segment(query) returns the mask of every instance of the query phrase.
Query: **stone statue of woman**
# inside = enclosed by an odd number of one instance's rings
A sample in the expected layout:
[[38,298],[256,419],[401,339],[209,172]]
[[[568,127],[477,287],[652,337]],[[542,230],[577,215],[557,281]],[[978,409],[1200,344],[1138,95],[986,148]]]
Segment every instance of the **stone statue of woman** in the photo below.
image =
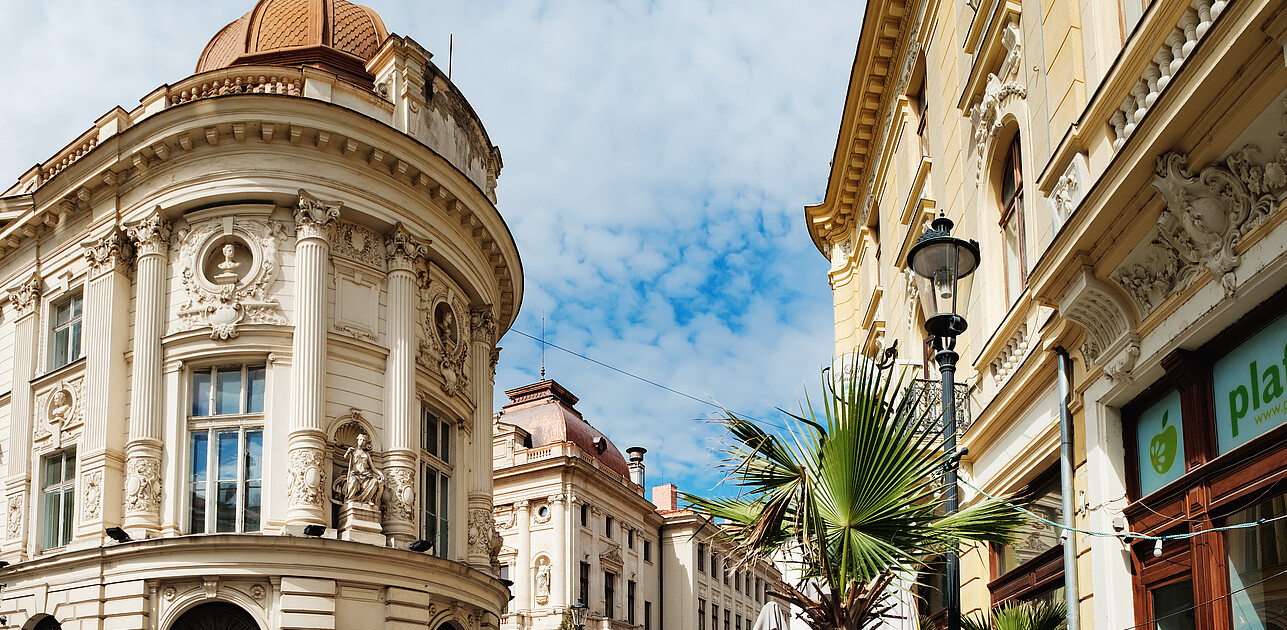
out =
[[359,433],[357,437],[357,445],[346,450],[345,456],[348,462],[348,470],[344,487],[344,497],[346,501],[362,503],[374,503],[380,495],[385,483],[385,479],[382,473],[374,467],[370,453],[371,448],[366,433]]

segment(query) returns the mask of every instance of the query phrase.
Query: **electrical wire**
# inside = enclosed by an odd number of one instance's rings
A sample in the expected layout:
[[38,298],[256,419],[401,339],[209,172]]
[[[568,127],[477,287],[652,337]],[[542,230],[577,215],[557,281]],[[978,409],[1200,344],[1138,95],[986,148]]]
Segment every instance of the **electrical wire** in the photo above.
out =
[[1182,614],[1194,611],[1198,608],[1232,596],[1233,594],[1241,592],[1287,574],[1287,568],[1274,574],[1256,582],[1247,585],[1211,599],[1194,605],[1186,609],[1182,609],[1153,619],[1147,622],[1135,625],[1122,629],[1123,630],[1136,630],[1140,628],[1149,627],[1155,624],[1159,621]]

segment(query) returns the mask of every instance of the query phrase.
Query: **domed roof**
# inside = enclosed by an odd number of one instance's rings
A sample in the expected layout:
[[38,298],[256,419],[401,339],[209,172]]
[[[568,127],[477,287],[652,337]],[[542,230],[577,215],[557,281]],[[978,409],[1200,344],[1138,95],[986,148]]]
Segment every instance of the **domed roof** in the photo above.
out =
[[388,33],[378,14],[369,8],[343,0],[259,0],[251,11],[221,29],[206,46],[197,64],[197,73],[239,65],[261,64],[294,66],[307,65],[321,67],[352,78],[374,80],[365,70],[365,63],[375,55]]
[[612,470],[628,480],[630,472],[625,459],[615,445],[601,432],[585,421],[580,412],[573,407],[579,399],[553,380],[543,380],[536,383],[505,391],[511,402],[503,408],[501,421],[521,427],[530,433],[533,448],[564,442],[571,442]]

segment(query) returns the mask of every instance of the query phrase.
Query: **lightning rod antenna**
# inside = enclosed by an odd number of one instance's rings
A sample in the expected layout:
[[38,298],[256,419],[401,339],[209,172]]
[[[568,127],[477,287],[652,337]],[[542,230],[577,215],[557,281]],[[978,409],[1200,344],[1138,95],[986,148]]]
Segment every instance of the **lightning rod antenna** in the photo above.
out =
[[541,381],[545,380],[546,371],[545,366],[545,315],[543,310],[542,316],[541,341]]
[[449,56],[448,73],[448,77],[449,81],[451,80],[452,70],[452,64],[454,48],[454,33],[449,33]]

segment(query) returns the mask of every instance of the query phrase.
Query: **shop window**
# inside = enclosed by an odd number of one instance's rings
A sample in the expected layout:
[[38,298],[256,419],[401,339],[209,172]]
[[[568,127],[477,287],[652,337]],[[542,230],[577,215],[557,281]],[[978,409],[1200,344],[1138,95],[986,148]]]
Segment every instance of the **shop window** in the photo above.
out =
[[43,458],[43,465],[41,501],[42,535],[41,542],[43,550],[66,546],[71,541],[74,509],[76,458],[75,450],[66,450]]
[[188,454],[188,533],[217,533],[258,532],[261,527],[265,367],[261,365],[233,365],[198,369],[192,372]]
[[1003,250],[1007,297],[1007,304],[1013,304],[1026,287],[1026,250],[1024,230],[1024,207],[1023,180],[1019,136],[1016,134],[1010,145],[1001,177],[1001,224],[1003,240]]
[[1196,630],[1192,579],[1185,579],[1149,589],[1148,595],[1157,630]]
[[[1028,516],[1016,533],[1016,543],[997,547],[995,556],[996,576],[1000,577],[1061,544],[1057,527]],[[1061,514],[1062,496],[1060,492],[1059,479],[1057,475],[1048,473],[1020,494],[1031,497],[1025,508],[1049,521],[1059,522]]]
[[83,295],[78,291],[53,303],[50,324],[49,371],[55,370],[76,360],[81,357]]
[[1225,546],[1228,569],[1232,627],[1236,629],[1263,629],[1281,626],[1287,609],[1287,519],[1287,495],[1280,495],[1232,515],[1228,520],[1228,525],[1260,524],[1225,531]]
[[432,555],[448,559],[450,551],[450,521],[452,501],[451,479],[453,470],[451,463],[455,437],[455,423],[431,409],[426,408],[422,410],[421,487],[421,539],[433,542]]

